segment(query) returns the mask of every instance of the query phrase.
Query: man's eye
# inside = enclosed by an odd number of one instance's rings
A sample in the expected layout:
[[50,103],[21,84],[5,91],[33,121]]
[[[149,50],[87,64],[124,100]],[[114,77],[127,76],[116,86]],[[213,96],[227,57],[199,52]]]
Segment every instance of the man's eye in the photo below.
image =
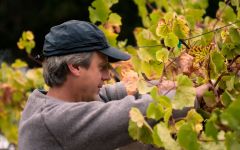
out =
[[101,66],[101,70],[108,70],[109,68],[109,64],[106,64]]
[[106,65],[101,68],[103,70],[107,70],[108,69],[108,65]]

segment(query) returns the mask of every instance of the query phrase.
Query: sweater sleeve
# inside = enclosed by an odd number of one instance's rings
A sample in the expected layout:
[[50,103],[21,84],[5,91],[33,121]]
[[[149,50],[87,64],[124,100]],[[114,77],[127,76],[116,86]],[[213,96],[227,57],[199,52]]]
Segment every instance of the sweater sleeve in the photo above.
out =
[[127,97],[127,92],[125,87],[123,83],[122,82],[118,82],[112,85],[104,85],[101,89],[99,93],[99,96],[102,101],[107,102],[114,100],[118,100],[123,99],[126,95]]
[[59,104],[55,106],[47,104],[43,112],[44,123],[49,130],[55,136],[56,140],[64,146],[64,149],[73,150],[77,149],[94,150],[96,149],[101,150],[111,150],[118,147],[131,143],[132,141],[128,133],[129,111],[131,107],[135,107],[139,108],[142,113],[145,114],[147,106],[152,100],[149,96],[145,96],[141,99],[137,100],[132,96],[127,96],[120,101],[111,101],[106,103],[99,101],[88,102],[72,103],[65,103]]

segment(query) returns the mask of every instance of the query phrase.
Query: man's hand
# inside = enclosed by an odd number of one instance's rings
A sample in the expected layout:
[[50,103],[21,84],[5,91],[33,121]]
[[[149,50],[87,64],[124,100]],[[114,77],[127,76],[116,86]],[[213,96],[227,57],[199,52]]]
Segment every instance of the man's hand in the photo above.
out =
[[191,74],[192,70],[193,60],[194,58],[190,55],[186,53],[183,53],[180,57],[179,62],[180,66],[180,70],[181,69],[183,73],[188,75]]
[[139,79],[138,78],[138,74],[132,70],[130,70],[122,72],[122,81],[124,84],[126,88],[128,95],[132,95],[136,94],[137,90],[137,83]]
[[201,99],[203,97],[204,93],[210,89],[211,85],[208,83],[209,84],[204,84],[200,86],[196,87],[196,95],[198,99]]

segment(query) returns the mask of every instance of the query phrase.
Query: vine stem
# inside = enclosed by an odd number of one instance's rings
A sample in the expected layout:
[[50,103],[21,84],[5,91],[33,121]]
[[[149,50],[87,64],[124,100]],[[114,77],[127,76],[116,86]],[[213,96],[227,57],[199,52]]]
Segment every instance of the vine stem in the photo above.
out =
[[[222,73],[221,74],[217,79],[217,80],[213,86],[216,87],[218,83],[219,83],[223,76],[225,76],[229,74],[229,73],[224,72]],[[227,67],[229,69],[232,65],[240,56],[240,55],[237,55],[231,62]]]
[[171,88],[162,95],[165,95],[166,96],[169,92],[176,88],[176,86],[174,82],[174,87]]
[[232,65],[240,56],[240,55],[237,55],[231,62],[228,67],[228,70]]
[[223,72],[225,73],[221,73],[219,77],[218,77],[216,82],[214,83],[213,87],[216,87],[218,83],[219,83],[223,76],[225,76],[229,74],[227,73]]
[[156,9],[151,5],[149,1],[147,0],[147,2],[146,3],[148,7],[152,10]]

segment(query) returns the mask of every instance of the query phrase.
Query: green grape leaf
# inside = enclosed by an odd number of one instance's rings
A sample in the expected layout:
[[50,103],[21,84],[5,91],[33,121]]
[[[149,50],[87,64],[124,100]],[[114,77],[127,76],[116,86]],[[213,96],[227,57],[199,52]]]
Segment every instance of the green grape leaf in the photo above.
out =
[[201,0],[199,1],[195,1],[193,4],[191,1],[187,1],[186,6],[188,8],[193,8],[206,9],[208,6],[208,0]]
[[31,80],[33,82],[33,86],[35,87],[42,88],[44,84],[43,73],[43,69],[41,68],[34,68],[36,69],[31,69],[27,71],[26,75],[27,79]]
[[108,22],[109,23],[112,25],[118,26],[122,25],[121,19],[121,15],[120,17],[119,15],[115,13],[111,13],[109,17]]
[[149,86],[144,80],[139,80],[137,84],[138,90],[140,94],[145,94],[149,92],[153,89],[153,86]]
[[150,20],[148,16],[148,12],[146,6],[146,1],[144,0],[134,0],[134,2],[138,7],[138,13],[139,11],[138,15],[142,18],[143,25],[146,27],[149,27],[150,25]]
[[165,24],[166,23],[159,22],[157,27],[156,30],[156,35],[160,37],[164,37],[168,35],[169,32],[171,32],[171,28],[170,30],[169,25]]
[[163,142],[158,145],[162,145],[161,144],[163,145],[165,149],[174,150],[179,150],[181,149],[178,143],[171,137],[171,133],[169,129],[167,128],[165,124],[161,123],[157,124],[154,128],[155,136],[156,136],[161,140],[157,140]]
[[164,121],[166,125],[168,124],[169,120],[172,115],[172,108],[168,107],[170,108],[166,108],[164,112],[165,112],[164,115]]
[[174,12],[171,11],[167,12],[164,16],[164,20],[165,20],[167,24],[171,22],[173,21],[171,20],[174,20],[176,15],[175,14]]
[[144,61],[141,61],[141,69],[144,74],[145,72],[145,75],[149,78],[151,77],[152,71],[151,73],[152,69],[151,71],[151,65],[148,63]]
[[237,19],[240,19],[240,13],[239,9],[240,7],[238,8]]
[[22,34],[22,38],[25,42],[28,38],[27,37],[27,33],[25,32],[23,32]]
[[95,0],[94,2],[93,0],[92,6],[91,6],[88,8],[90,16],[89,15],[91,22],[96,23],[98,21],[102,22],[100,23],[105,23],[107,21],[108,17],[111,12],[110,7],[114,4],[118,2],[118,0]]
[[229,92],[225,90],[223,94],[221,96],[221,100],[224,106],[229,106],[230,103],[236,99],[229,93]]
[[231,0],[232,7],[233,6],[239,6],[239,0]]
[[169,51],[165,48],[160,49],[159,51],[157,51],[156,55],[156,59],[160,62],[166,63],[168,61]]
[[[155,54],[154,52],[158,50],[158,49],[162,47],[151,47],[147,48],[146,46],[159,45],[160,43],[160,41],[155,39],[154,35],[151,33],[150,33],[151,31],[141,28],[136,28],[134,31],[134,35],[136,39],[137,43],[137,45],[141,47],[141,46],[145,46],[144,48],[140,48],[140,50],[143,49],[147,50],[150,55],[151,53],[151,51]],[[145,35],[146,34],[148,35]]]
[[150,103],[147,109],[147,117],[153,119],[157,120],[161,119],[164,115],[164,111],[162,107],[159,103],[153,102],[151,103]]
[[25,48],[27,53],[30,54],[32,50],[35,46],[35,42],[31,40],[32,41],[25,41]]
[[115,33],[110,30],[109,30],[105,28],[101,25],[100,24],[99,29],[103,31],[110,45],[114,47],[117,47],[117,39],[116,39],[118,36],[119,35]]
[[216,99],[214,94],[213,91],[206,91],[203,96],[204,101],[208,107],[214,107],[216,104]]
[[240,40],[240,35],[237,29],[235,28],[230,28],[229,33],[231,40],[234,44],[239,44]]
[[235,133],[231,132],[227,132],[225,135],[225,143],[227,150],[239,150],[240,148],[239,135],[238,135]]
[[226,67],[225,60],[224,56],[220,53],[216,51],[215,51],[211,53],[210,56],[210,62],[211,76],[212,78],[216,78],[219,74],[225,71],[226,71]]
[[131,56],[131,59],[130,59],[133,66],[133,68],[139,75],[141,72],[141,61],[138,56]]
[[235,45],[232,43],[223,43],[221,52],[223,56],[224,55],[227,59],[232,59],[236,56],[235,49]]
[[[125,48],[125,46],[129,48],[130,47],[132,46],[127,46],[127,41],[129,40],[125,39],[124,41],[119,41],[118,40],[117,45],[119,49],[125,49],[123,50],[128,51],[126,49],[128,48]],[[136,49],[135,50],[136,52]]]
[[153,130],[153,132],[152,136],[154,145],[156,145],[158,148],[163,147],[163,144],[159,136],[158,135],[157,127],[155,126]]
[[155,79],[159,79],[162,75],[164,67],[164,64],[157,61],[150,61],[149,63],[151,67],[152,78],[153,77]]
[[154,78],[158,78],[161,77],[163,70],[164,64],[162,63],[160,63],[156,61],[151,61],[148,63],[144,61],[141,61],[141,69],[142,73],[143,73],[150,79]]
[[187,123],[186,122],[185,120],[181,120],[175,123],[175,127],[177,130],[178,132],[180,130],[181,126],[182,126]]
[[200,149],[203,150],[226,150],[225,146],[224,141],[218,141],[217,143],[215,142],[207,142],[203,141],[205,142],[199,142],[201,143],[200,147],[201,145]]
[[144,117],[138,108],[133,107],[133,109],[132,107],[129,113],[130,119],[137,124],[138,127],[142,127],[145,121]]
[[231,103],[227,109],[222,113],[220,117],[221,117],[221,122],[225,125],[230,127],[231,129],[236,130],[239,132],[240,130],[240,114],[239,116],[240,108],[240,100],[239,98],[237,99]]
[[210,137],[211,137],[215,140],[217,140],[218,134],[218,129],[216,124],[217,118],[217,116],[214,112],[209,120],[208,118],[205,128],[205,134]]
[[187,21],[188,21],[189,24],[191,29],[194,29],[196,22],[200,21],[202,20],[202,16],[205,14],[205,10],[201,9],[197,9],[189,8],[186,10],[186,16],[185,16]]
[[227,90],[230,91],[234,89],[234,85],[235,77],[233,74],[232,76],[228,76],[228,80],[226,82]]
[[179,39],[178,38],[174,33],[170,32],[170,34],[169,32],[165,38],[164,36],[164,44],[169,47],[177,47],[178,43],[179,43]]
[[152,133],[150,129],[145,126],[142,126],[142,128],[139,128],[137,124],[137,123],[134,122],[130,120],[129,123],[128,131],[130,136],[135,140],[138,140],[146,144],[151,144],[153,140],[152,137]]
[[202,116],[201,115],[197,113],[195,109],[191,109],[188,113],[186,117],[186,120],[189,122],[193,123],[195,125],[202,122],[203,120]]
[[200,144],[198,142],[197,134],[194,130],[191,124],[187,123],[187,124],[182,125],[178,133],[177,134],[177,140],[183,149],[184,148],[186,150],[200,150]]
[[15,91],[12,95],[12,100],[17,103],[18,102],[20,102],[24,97],[23,93],[19,91]]
[[15,69],[28,67],[27,63],[19,59],[16,59],[14,63],[10,65],[12,66],[11,67],[15,68]]
[[189,14],[190,15],[187,15],[185,16],[187,21],[189,25],[189,28],[192,30],[194,30],[196,22],[196,21],[195,17]]
[[171,108],[172,107],[171,104],[171,100],[166,96],[160,96],[158,93],[158,88],[157,87],[153,87],[153,88],[150,93],[150,94],[154,101],[156,101],[156,102],[161,104],[164,108]]
[[187,76],[183,75],[179,75],[177,78],[177,85],[176,94],[172,103],[174,109],[181,109],[185,107],[192,107],[194,106],[194,102],[196,97],[196,92],[194,87],[193,86],[192,82]]
[[25,49],[28,54],[31,54],[32,49],[35,47],[34,34],[30,31],[24,31],[22,34],[22,36],[17,43],[18,48],[22,50],[23,50]]
[[130,54],[132,55],[130,56],[137,56],[137,49],[132,46],[131,47],[130,45],[126,47],[126,51]]
[[155,36],[154,35],[150,30],[144,29],[142,31],[142,35],[144,39],[151,40],[156,40]]
[[[226,23],[233,22],[236,20],[236,14],[234,12],[233,8],[228,5],[227,5],[223,2],[219,2],[219,9],[222,13],[222,17],[221,15],[222,20]],[[222,11],[223,10],[225,11]]]
[[[98,0],[93,2],[91,7],[88,8],[88,9],[90,16],[89,15],[91,22],[96,23],[98,21],[103,22],[103,23],[107,21],[108,15],[111,12],[110,9],[109,9],[107,4],[103,2],[105,1],[102,0]],[[97,6],[101,6],[102,7],[97,7]]]
[[133,139],[136,139],[141,141],[147,144],[153,143],[152,142],[152,129],[145,120],[144,117],[138,108],[132,107],[129,113],[130,118],[128,130],[130,135]]
[[23,50],[25,47],[25,42],[21,37],[17,43],[18,48],[21,50]]
[[162,13],[158,10],[153,10],[150,15],[151,23],[152,24],[157,24],[159,20],[161,17]]
[[173,31],[175,34],[179,39],[183,39],[187,38],[190,30],[186,23],[186,21],[182,19],[178,18],[174,20],[173,25]]
[[140,73],[141,69],[141,60],[136,56],[131,56],[131,61],[133,65],[135,71],[136,69],[136,72]]
[[150,94],[154,101],[155,100],[157,102],[159,102],[159,98],[160,98],[158,91],[158,89],[159,88],[155,87],[151,90]]
[[[201,37],[201,44],[206,46],[211,44],[211,43],[213,39],[215,34],[213,33],[208,33],[210,34],[206,34]],[[209,31],[207,30],[205,31],[204,32],[204,33]]]

